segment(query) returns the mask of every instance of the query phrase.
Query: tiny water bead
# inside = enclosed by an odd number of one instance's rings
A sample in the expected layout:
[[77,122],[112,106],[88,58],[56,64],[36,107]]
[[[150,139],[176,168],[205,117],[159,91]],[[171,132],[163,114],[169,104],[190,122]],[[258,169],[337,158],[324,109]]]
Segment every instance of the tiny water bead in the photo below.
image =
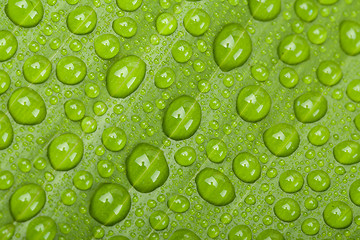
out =
[[313,43],[314,44],[321,44],[325,42],[327,38],[327,32],[326,28],[321,25],[317,24],[315,24],[311,26],[308,31],[307,34],[309,41]]
[[314,218],[309,218],[305,220],[304,220],[301,226],[301,229],[305,234],[310,236],[315,235],[320,231],[320,224],[318,220]]
[[102,143],[104,144],[105,148],[111,151],[116,152],[117,152],[123,149],[125,146],[127,139],[125,132],[121,129],[117,127],[109,127],[104,130],[102,136]]
[[156,73],[154,78],[155,86],[161,89],[165,89],[170,87],[174,82],[176,78],[176,76],[174,70],[168,67],[163,67],[165,68],[162,68]]
[[296,200],[295,200],[291,198],[283,198],[276,202],[276,203],[274,207],[274,211],[276,216],[281,220],[286,222],[290,222],[294,221],[300,217],[301,211],[300,207]]
[[119,8],[122,10],[130,12],[137,10],[141,5],[142,4],[142,0],[116,0],[116,2]]
[[130,38],[134,36],[137,32],[138,27],[136,21],[133,19],[129,17],[122,17],[113,21],[112,27],[115,33],[121,36],[126,38]]
[[25,62],[23,66],[23,73],[26,80],[31,83],[37,84],[45,82],[50,76],[52,69],[52,65],[49,59],[41,55],[35,55],[33,56],[28,58]]
[[359,103],[360,101],[360,79],[355,79],[357,80],[352,80],[347,86],[346,92],[348,97],[353,101]]
[[341,80],[343,75],[340,67],[339,64],[333,61],[329,60],[320,63],[319,67],[317,69],[317,76],[319,81],[323,84],[327,86],[332,86],[337,84]]
[[145,77],[146,69],[146,65],[143,60],[136,56],[128,56],[122,58],[113,64],[110,68],[107,74],[106,81],[106,86],[108,91],[110,95],[115,98],[125,98],[132,94],[140,85]]
[[[349,196],[351,200],[355,205],[360,206],[360,179],[356,179],[350,186],[349,191]],[[1,176],[0,178],[1,180]]]
[[300,143],[300,138],[298,133],[296,129],[291,125],[285,123],[281,123],[272,126],[264,132],[263,137],[264,142],[266,147],[268,148],[270,152],[276,156],[281,157],[286,157],[290,155],[295,152],[298,147]]
[[192,35],[197,37],[203,35],[208,29],[210,25],[211,20],[209,14],[203,10],[198,8],[194,8],[194,9],[189,10],[185,16],[183,22],[185,29]]
[[1,30],[0,33],[0,62],[6,61],[13,57],[16,52],[18,48],[18,42],[15,36],[9,31],[5,30]]
[[345,203],[341,201],[333,201],[328,204],[325,209],[323,213],[323,217],[326,224],[333,228],[338,229],[342,229],[346,228],[350,226],[353,220],[353,216],[352,209]]
[[340,34],[339,32],[340,38],[340,45],[343,51],[347,54],[351,56],[359,55],[360,51],[360,24],[356,22],[349,20],[344,20],[340,25]]
[[40,212],[44,206],[46,201],[46,196],[45,191],[38,185],[33,183],[24,185],[16,190],[11,197],[9,202],[10,206],[10,210],[12,215],[17,222],[24,222],[32,218]]
[[246,152],[242,152],[235,157],[233,161],[232,167],[235,174],[241,181],[248,183],[253,183],[260,178],[261,174],[261,166],[258,159],[253,155],[250,153]]
[[252,238],[252,234],[251,230],[248,226],[244,225],[237,225],[230,230],[228,234],[228,240],[251,240]]
[[153,191],[163,185],[167,179],[169,175],[169,168],[163,152],[163,151],[156,147],[145,143],[140,143],[132,150],[131,154],[127,157],[126,162],[126,174],[129,181],[132,186],[138,191],[142,193],[148,193]]
[[[4,93],[9,89],[11,82],[11,80],[8,74],[8,73],[3,70],[0,69],[0,95]],[[0,51],[1,53],[1,49]]]
[[303,123],[312,123],[318,121],[325,116],[325,115],[327,111],[327,101],[326,99],[321,93],[317,92],[307,92],[298,97],[294,100],[294,110],[297,120]]
[[156,24],[156,28],[159,34],[162,35],[168,36],[175,32],[178,26],[178,23],[176,19],[172,14],[168,13],[162,13],[157,17]]
[[320,192],[326,191],[330,186],[331,182],[331,180],[329,176],[325,171],[321,170],[313,170],[315,171],[311,171],[307,176],[307,182],[309,186],[313,191]]
[[43,17],[44,13],[43,6],[41,0],[8,0],[8,2],[5,6],[5,12],[8,17],[13,23],[22,27],[29,28],[34,27],[39,24]]
[[175,195],[171,197],[170,197],[167,203],[168,208],[174,212],[179,213],[183,213],[187,211],[190,207],[190,203],[188,199],[185,197],[181,195]]
[[73,99],[66,101],[66,103],[64,105],[65,113],[68,118],[73,121],[79,121],[84,118],[85,114],[85,106],[83,102],[79,100],[75,99]]
[[14,135],[13,128],[11,124],[10,120],[6,114],[4,112],[0,111],[0,151],[9,147],[13,141]]
[[38,240],[42,239],[47,240],[51,240],[55,239],[57,232],[57,227],[55,221],[50,217],[44,216],[40,216],[31,221],[28,225],[26,232],[26,239],[29,240]]
[[51,166],[56,170],[61,171],[67,171],[77,166],[81,160],[83,156],[84,149],[83,142],[80,137],[75,134],[71,133],[66,133],[56,137],[49,145],[48,150],[48,155]]
[[314,0],[296,0],[295,4],[294,5],[297,16],[304,21],[309,22],[315,20],[318,14],[318,8]]
[[87,69],[86,65],[80,58],[73,56],[69,56],[61,58],[57,64],[56,71],[58,80],[64,84],[73,85],[80,83],[85,77],[87,73]]
[[196,176],[195,181],[197,188],[198,192],[203,199],[213,205],[218,206],[223,206],[228,204],[232,202],[235,198],[235,190],[233,185],[227,176],[219,171],[215,169],[209,168],[203,168]]
[[196,158],[196,152],[193,147],[189,146],[186,146],[181,148],[175,152],[174,157],[175,161],[180,165],[186,167],[191,165],[195,162]]
[[227,147],[225,143],[222,140],[218,139],[212,139],[207,143],[206,148],[206,152],[207,156],[210,160],[211,161],[215,163],[219,163],[223,162],[227,154]]
[[215,61],[222,71],[227,72],[232,70],[243,65],[247,60],[249,58],[252,51],[252,43],[251,39],[249,35],[243,27],[239,24],[235,23],[231,23],[224,26],[218,34],[216,35],[213,46],[214,58]]
[[237,98],[237,102],[236,107],[237,107],[237,111],[241,118],[249,122],[256,122],[261,120],[265,118],[268,114],[270,110],[271,106],[271,99],[269,95],[266,90],[259,86],[252,85],[242,88]]
[[193,51],[191,46],[187,41],[183,40],[178,40],[173,46],[171,50],[172,55],[175,61],[179,63],[184,63],[190,60],[191,56],[192,58]]
[[6,190],[10,188],[11,188],[14,183],[14,176],[11,172],[7,170],[2,170],[4,171],[0,171],[0,190]]
[[337,161],[342,164],[347,165],[355,164],[359,162],[360,162],[360,144],[357,142],[349,140],[338,143],[333,149],[333,153],[336,161]]
[[299,77],[297,73],[294,69],[287,67],[286,67],[282,69],[279,75],[279,80],[282,85],[287,88],[293,88],[297,85],[299,81]]
[[47,114],[45,103],[42,97],[34,90],[28,87],[23,87],[15,90],[9,99],[8,104],[8,109],[12,117],[18,124],[29,125],[33,125],[40,124],[45,118]]
[[118,53],[120,49],[120,42],[118,38],[115,35],[111,34],[103,34],[95,39],[94,44],[95,51],[98,56],[104,59],[110,59],[116,56]]
[[256,240],[285,240],[284,236],[278,231],[273,229],[267,229],[263,231],[257,236]]
[[95,29],[97,22],[97,15],[94,9],[89,6],[83,5],[85,6],[80,6],[71,11],[67,18],[67,26],[69,30],[73,33],[78,35],[82,35],[90,33]]
[[310,143],[316,146],[321,146],[327,143],[330,137],[330,133],[329,129],[325,126],[319,125],[315,126],[309,131],[307,137]]
[[302,36],[298,35],[288,35],[281,41],[279,45],[277,50],[279,58],[285,63],[291,65],[295,65],[303,62],[309,59],[310,55],[310,48],[306,40]]
[[269,21],[275,19],[279,14],[281,10],[281,0],[249,0],[249,7],[251,15],[257,20],[262,21]]
[[186,229],[179,229],[174,232],[169,239],[170,240],[177,240],[181,239],[192,240],[201,240],[195,233],[190,230]]
[[303,186],[304,182],[303,176],[298,171],[294,170],[287,170],[280,175],[279,181],[279,185],[282,190],[287,193],[294,193],[300,191]]
[[130,195],[126,189],[122,185],[113,183],[106,183],[100,185],[95,192],[91,199],[90,203],[89,212],[92,217],[97,221],[102,224],[106,226],[111,226],[125,219],[129,212],[131,207],[131,199]]
[[159,231],[164,230],[169,224],[169,217],[164,211],[158,210],[160,211],[156,211],[151,214],[149,220],[151,226],[154,230]]
[[194,98],[184,95],[177,98],[172,101],[167,109],[163,118],[162,127],[165,134],[170,138],[176,140],[183,140],[189,138],[196,132],[199,127],[201,120],[202,113],[201,112],[201,108],[198,102]]
[[65,189],[61,194],[61,199],[62,203],[68,206],[69,206],[73,205],[76,201],[77,200],[77,196],[75,191],[71,189]]
[[87,116],[85,117],[81,120],[81,129],[82,129],[84,133],[92,133],[96,131],[97,129],[97,121],[92,117]]

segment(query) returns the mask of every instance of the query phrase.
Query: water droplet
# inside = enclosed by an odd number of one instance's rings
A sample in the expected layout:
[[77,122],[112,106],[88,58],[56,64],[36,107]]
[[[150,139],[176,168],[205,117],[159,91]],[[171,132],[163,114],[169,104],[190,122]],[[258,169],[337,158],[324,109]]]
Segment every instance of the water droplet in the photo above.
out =
[[331,86],[335,85],[341,80],[343,75],[340,67],[336,62],[329,60],[331,61],[325,61],[321,62],[317,70],[317,76],[320,82],[325,85],[327,86]]
[[52,69],[52,67],[51,63],[48,58],[45,57],[40,55],[34,55],[26,60],[23,66],[23,73],[26,80],[31,83],[37,84],[45,82],[49,77],[51,73]]
[[102,135],[102,141],[105,147],[106,148],[111,151],[116,152],[117,152],[123,149],[125,146],[127,139],[125,132],[121,129],[117,127],[110,127],[105,129]]
[[360,162],[360,145],[358,142],[347,140],[349,141],[344,141],[336,145],[333,150],[334,156],[336,160],[337,161],[342,164],[347,165],[355,164],[359,162]]
[[85,191],[91,188],[93,184],[93,177],[91,173],[87,171],[82,170],[77,172],[73,178],[73,183],[74,185],[77,189]]
[[151,226],[154,230],[159,231],[164,230],[169,224],[169,216],[163,211],[159,210],[154,212],[150,215],[149,220]]
[[137,32],[138,26],[137,28],[137,23],[132,18],[128,17],[122,17],[115,20],[114,21],[112,25],[114,32],[119,35],[126,38],[130,38],[134,36]]
[[2,170],[4,171],[0,171],[0,190],[6,190],[13,186],[14,181],[14,177],[12,173],[11,172],[7,170]]
[[116,0],[117,4],[119,8],[125,11],[131,12],[136,10],[141,6],[142,2],[142,0]]
[[355,79],[357,80],[352,80],[348,85],[346,91],[347,95],[352,101],[356,102],[360,102],[360,79]]
[[77,200],[77,196],[75,191],[71,189],[66,189],[62,192],[61,196],[61,200],[65,205],[69,206],[73,205],[76,201]]
[[172,34],[173,33],[174,33],[178,26],[177,20],[176,19],[172,14],[168,13],[163,13],[159,15],[156,21],[156,28],[159,34],[167,36]]
[[326,28],[321,25],[317,24],[315,24],[310,27],[307,33],[308,39],[314,44],[321,44],[325,42],[327,38],[327,32]]
[[222,140],[218,139],[212,139],[207,143],[206,148],[206,152],[207,156],[210,160],[211,161],[215,163],[219,163],[223,162],[227,154],[227,147],[225,143]]
[[188,199],[185,197],[181,195],[174,195],[168,200],[167,204],[168,208],[174,212],[178,213],[182,213],[187,211],[190,207],[190,203]]
[[1,227],[0,228],[0,239],[5,240],[11,240],[15,232],[15,225],[11,223],[4,225]]
[[56,71],[58,80],[65,84],[72,85],[74,85],[80,83],[85,77],[87,73],[87,69],[86,65],[80,58],[73,56],[69,56],[62,58],[57,64],[57,66]]
[[258,180],[261,175],[261,168],[260,164],[258,160],[255,156],[250,153],[246,152],[242,152],[235,157],[232,164],[233,170],[236,176],[242,181],[248,183],[253,183],[257,180]]
[[6,114],[4,112],[0,111],[0,151],[9,147],[13,141],[14,136],[13,132],[13,128],[11,124],[10,120]]
[[304,180],[302,176],[298,171],[294,170],[287,170],[280,175],[279,181],[279,185],[282,190],[287,193],[294,193],[300,191],[303,186],[304,182]]
[[300,217],[301,211],[299,204],[294,199],[290,198],[283,198],[276,202],[276,203],[274,207],[274,211],[276,216],[281,220],[286,222],[290,222],[294,221]]
[[83,118],[81,122],[81,126],[82,130],[86,133],[92,133],[96,131],[97,129],[97,121],[92,117],[87,116]]
[[255,19],[261,21],[269,21],[275,19],[279,14],[281,10],[281,0],[249,0],[249,8],[251,13],[254,18]]
[[39,24],[43,17],[44,12],[43,7],[41,0],[9,0],[6,6],[5,7],[5,12],[10,20],[15,24],[26,28],[34,27]]
[[13,57],[16,52],[18,48],[18,42],[15,36],[10,32],[6,30],[1,30],[0,33],[0,43],[1,41],[0,50],[0,62],[6,61]]
[[267,229],[263,231],[257,236],[256,240],[285,240],[285,239],[282,234],[278,231],[273,229]]
[[305,234],[310,236],[315,235],[320,231],[320,223],[314,218],[309,218],[305,220],[304,220],[301,226],[301,229]]
[[26,239],[29,240],[51,240],[55,239],[57,231],[57,227],[55,222],[52,218],[45,216],[40,216],[30,222],[27,228],[26,235]]
[[323,213],[323,217],[326,224],[333,228],[338,229],[342,229],[346,228],[350,226],[353,220],[353,216],[352,209],[345,203],[341,201],[333,201],[328,204],[325,209]]
[[75,34],[82,35],[90,33],[95,29],[97,22],[97,15],[93,8],[89,6],[79,6],[68,15],[67,20],[67,24],[68,28],[71,32]]
[[85,115],[85,106],[83,102],[79,100],[75,99],[70,99],[72,100],[68,100],[64,105],[65,113],[68,118],[73,121],[78,121],[82,119]]
[[303,62],[309,59],[310,55],[310,48],[306,40],[302,37],[298,35],[288,35],[283,39],[279,45],[278,50],[278,55],[281,60],[285,63],[291,65],[295,65]]
[[307,92],[298,97],[294,100],[294,110],[297,120],[303,123],[312,123],[318,121],[325,116],[325,115],[327,111],[327,101],[326,99],[321,93],[317,92]]
[[176,162],[180,165],[186,167],[191,165],[195,162],[196,158],[196,152],[193,147],[187,146],[185,146],[176,151],[175,155],[174,156]]
[[298,17],[304,21],[309,22],[314,21],[316,18],[318,14],[318,8],[316,4],[313,0],[296,0],[294,7],[295,7],[295,11]]
[[111,162],[107,160],[102,160],[97,163],[97,168],[99,175],[103,178],[107,178],[111,177],[115,170],[115,165]]
[[187,41],[183,40],[178,40],[173,46],[171,50],[172,55],[175,60],[176,61],[180,63],[184,63],[190,60],[191,56],[192,58],[193,51],[191,46]]
[[[0,70],[0,95],[4,93],[8,90],[10,86],[11,80],[8,74],[8,73],[3,70]],[[1,53],[1,49],[0,51]]]
[[287,88],[293,88],[298,84],[299,78],[298,74],[297,73],[294,69],[287,67],[286,67],[282,69],[279,76],[279,80],[282,85]]
[[337,2],[339,1],[337,0],[318,0],[319,3],[325,5],[331,5],[336,3]]
[[248,226],[244,225],[237,225],[230,230],[228,234],[228,240],[251,240],[252,238],[252,234],[251,230]]
[[195,233],[190,230],[186,229],[178,229],[180,230],[176,230],[169,239],[170,240],[177,240],[181,239],[192,240],[201,240]]
[[344,52],[349,55],[354,56],[360,53],[360,24],[356,22],[348,20],[344,20],[340,25],[340,45]]
[[331,182],[331,180],[328,174],[322,170],[313,170],[315,171],[311,171],[307,176],[307,182],[309,186],[313,191],[320,192],[326,191],[330,186]]
[[330,136],[330,132],[327,127],[320,125],[313,127],[308,134],[308,136],[307,137],[310,143],[316,146],[321,146],[325,144],[329,140]]
[[176,78],[175,72],[170,68],[168,67],[164,67],[157,72],[154,79],[155,85],[157,87],[161,89],[165,89],[170,87],[174,82]]
[[204,34],[208,29],[210,25],[210,17],[207,12],[203,10],[198,8],[194,8],[194,9],[189,10],[185,16],[183,22],[185,28],[191,35],[196,36],[200,36]]
[[116,36],[112,34],[103,34],[95,39],[94,46],[96,54],[100,57],[104,59],[110,59],[116,56],[118,53],[120,49],[120,42]]

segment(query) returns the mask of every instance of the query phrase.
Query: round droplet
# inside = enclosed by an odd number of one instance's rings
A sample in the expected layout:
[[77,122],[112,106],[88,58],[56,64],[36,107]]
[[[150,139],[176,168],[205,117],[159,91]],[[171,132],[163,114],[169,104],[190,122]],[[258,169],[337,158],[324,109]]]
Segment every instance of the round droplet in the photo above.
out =
[[55,138],[50,144],[48,148],[48,156],[51,164],[54,169],[60,171],[67,171],[77,166],[81,160],[83,155],[84,150],[83,141],[76,135],[72,133],[65,133]]
[[[9,89],[11,81],[10,77],[9,77],[8,73],[3,70],[0,69],[0,95],[4,93]],[[1,49],[0,51],[1,53]]]
[[313,191],[320,192],[326,191],[330,186],[331,182],[331,180],[328,174],[322,170],[314,170],[307,175],[307,182],[309,186]]
[[321,146],[325,144],[329,140],[330,136],[330,132],[326,126],[318,125],[314,127],[313,127],[308,134],[308,136],[307,137],[310,143],[316,146]]
[[317,76],[319,81],[323,84],[327,86],[331,86],[335,85],[341,80],[343,75],[340,67],[336,62],[329,60],[330,61],[325,61],[321,62],[317,70]]
[[94,9],[89,6],[84,5],[86,6],[80,6],[78,7],[69,14],[67,18],[67,25],[69,30],[73,33],[78,35],[82,35],[90,33],[95,29],[97,22],[97,15]]
[[281,60],[285,63],[291,65],[295,65],[305,61],[310,58],[310,48],[306,40],[302,37],[298,35],[289,35],[284,38],[279,45],[278,50],[278,55]]
[[95,39],[94,44],[95,51],[98,56],[104,59],[110,59],[116,56],[118,53],[120,49],[120,42],[117,37],[112,34],[103,34]]
[[125,98],[132,94],[139,86],[142,82],[145,77],[146,70],[146,66],[145,62],[136,56],[128,56],[119,60],[112,65],[109,70],[107,76],[106,85],[107,83],[107,89],[110,95],[115,98]]
[[15,220],[19,222],[23,222],[28,220],[32,218],[39,213],[45,204],[46,200],[46,196],[45,192],[39,185],[33,184],[27,184],[17,189],[13,194],[10,199],[10,207],[11,213]]
[[[355,181],[350,185],[349,194],[351,200],[355,205],[360,206],[360,179],[359,179]],[[1,181],[1,176],[0,179]]]
[[116,236],[109,238],[109,240],[129,240],[129,238],[122,236]]
[[195,180],[198,192],[203,199],[213,205],[218,206],[223,206],[228,204],[232,202],[235,198],[235,190],[233,185],[227,176],[219,171],[211,168],[205,168],[199,172],[196,176]]
[[264,132],[263,137],[264,142],[266,147],[276,156],[281,157],[286,157],[292,154],[298,147],[300,142],[300,138],[298,133],[296,129],[291,125],[283,123],[281,123],[271,127]]
[[326,224],[333,228],[338,229],[342,229],[346,228],[350,226],[353,220],[353,216],[352,209],[345,203],[341,201],[333,201],[328,204],[325,209],[323,213],[323,217]]
[[281,0],[249,0],[249,8],[251,13],[254,18],[255,19],[261,21],[267,21],[275,19],[279,14],[281,10]]
[[306,209],[311,210],[313,210],[317,208],[318,206],[318,200],[317,202],[316,198],[312,197],[307,197],[309,198],[306,198],[304,202],[304,207],[305,205]]
[[13,174],[9,171],[7,170],[5,170],[0,172],[0,190],[6,190],[10,188],[13,184],[14,182],[14,178]]
[[173,100],[167,109],[164,116],[162,125],[164,133],[170,138],[176,140],[183,140],[189,138],[196,132],[199,127],[201,120],[202,113],[201,112],[201,108],[198,102],[193,98],[187,95],[183,95]]
[[304,21],[309,22],[315,20],[318,14],[318,8],[314,0],[296,0],[294,7],[295,7],[295,11],[298,17]]
[[173,58],[178,62],[180,63],[184,63],[190,60],[191,56],[192,58],[193,51],[191,46],[187,41],[183,40],[178,40],[173,46],[171,50]]
[[151,226],[154,230],[159,231],[164,230],[169,224],[169,217],[164,211],[158,210],[160,211],[156,211],[151,214],[149,220]]
[[118,184],[112,183],[107,183],[99,186],[92,197],[90,204],[89,211],[90,215],[96,220],[100,223],[106,226],[111,226],[123,220],[128,214],[130,210],[131,204],[131,199],[130,195],[126,189],[122,186]]
[[359,103],[360,101],[360,79],[355,79],[357,80],[352,80],[348,85],[346,91],[348,97],[353,101]]
[[176,19],[172,14],[168,13],[163,13],[159,15],[156,21],[156,28],[159,34],[167,36],[168,35],[172,35],[170,34],[174,33],[177,28],[178,24]]
[[18,43],[16,37],[10,32],[6,30],[1,30],[0,33],[0,62],[6,61],[13,57],[16,52],[18,47]]
[[169,239],[170,240],[201,240],[195,233],[190,230],[186,229],[179,229],[174,232]]
[[309,236],[316,235],[320,230],[320,223],[314,218],[309,218],[302,222],[301,228],[302,232]]
[[259,86],[252,85],[242,88],[237,98],[237,111],[241,118],[249,122],[256,122],[261,120],[265,118],[268,114],[270,110],[271,106],[271,99],[269,95],[266,90]]
[[115,165],[111,162],[107,160],[102,160],[98,162],[97,167],[98,172],[101,177],[106,178],[111,177],[115,170]]
[[241,181],[248,183],[253,183],[257,180],[258,180],[261,175],[261,166],[258,159],[253,155],[252,154],[247,152],[244,152],[239,154],[234,158],[232,166],[235,174]]
[[241,66],[246,62],[250,55],[252,51],[252,43],[251,39],[249,35],[246,31],[240,24],[233,23],[225,25],[222,29],[217,35],[214,41],[213,47],[214,53],[214,57],[215,61],[222,71],[227,72]]
[[151,192],[163,185],[167,179],[169,175],[169,168],[163,152],[163,151],[158,148],[148,144],[144,143],[140,143],[132,150],[131,154],[127,157],[126,162],[126,171],[127,177],[132,186],[138,191],[142,193],[146,193]]
[[30,222],[27,228],[26,235],[26,239],[29,240],[51,240],[55,239],[57,231],[57,227],[55,222],[52,218],[45,216],[40,216]]
[[184,166],[186,167],[191,165],[195,162],[196,158],[196,152],[193,147],[187,146],[185,146],[176,151],[175,155],[174,156],[175,160],[179,165]]
[[314,44],[321,44],[325,42],[327,38],[327,32],[326,28],[321,25],[315,24],[310,27],[307,33],[308,39]]
[[39,24],[43,17],[44,13],[43,6],[41,0],[8,0],[8,2],[6,6],[5,7],[5,12],[10,20],[15,24],[26,28],[34,27]]
[[344,20],[340,25],[340,45],[344,52],[349,55],[354,56],[360,53],[360,24],[356,22],[348,20]]
[[282,69],[279,76],[279,80],[282,85],[287,88],[293,88],[298,84],[299,78],[298,74],[297,73],[294,69],[287,67],[286,67]]
[[252,234],[251,230],[248,226],[244,225],[237,225],[230,230],[228,234],[228,240],[251,240],[252,238]]
[[117,152],[123,149],[125,146],[127,139],[125,132],[121,129],[117,127],[110,127],[105,129],[102,135],[102,142],[107,149],[114,152]]
[[81,126],[82,130],[86,133],[92,133],[96,131],[97,129],[97,121],[92,117],[86,116],[88,117],[84,117],[81,122]]
[[141,5],[142,4],[142,0],[116,0],[118,7],[122,10],[130,12],[137,10]]
[[84,118],[85,114],[85,106],[83,102],[79,100],[75,99],[70,99],[72,100],[68,100],[64,105],[65,113],[68,118],[73,121],[78,121]]
[[45,119],[47,112],[44,100],[42,98],[37,92],[32,89],[28,87],[23,87],[15,90],[12,94],[8,102],[8,109],[10,113],[13,118],[18,124],[29,125],[34,125],[39,124]]
[[194,8],[194,9],[189,10],[185,16],[183,22],[185,28],[191,35],[196,36],[200,36],[204,34],[208,29],[210,25],[210,17],[207,12],[203,10],[198,8]]
[[57,64],[56,73],[57,71],[57,76],[58,80],[65,84],[72,85],[74,85],[80,83],[85,77],[87,73],[87,69],[86,65],[80,58],[73,56],[66,56],[68,57],[63,57]]
[[257,64],[251,67],[251,74],[254,78],[256,80],[260,82],[264,82],[264,81],[268,80],[269,76],[269,70],[264,65],[260,64]]
[[304,180],[302,176],[298,171],[294,170],[287,170],[280,175],[279,181],[279,185],[282,190],[287,193],[294,193],[300,191],[304,183]]
[[182,213],[187,211],[190,207],[190,203],[188,199],[185,197],[181,195],[174,195],[168,200],[167,204],[168,208],[174,212],[178,213]]
[[9,118],[8,117],[4,112],[0,111],[0,151],[9,147],[13,141],[14,135],[12,126]]
[[49,77],[52,70],[52,66],[51,63],[48,58],[45,57],[40,55],[34,55],[26,60],[23,66],[23,73],[26,80],[31,83],[37,84],[45,82]]
[[331,5],[336,3],[337,2],[339,1],[337,0],[318,0],[319,3],[325,5]]
[[81,170],[76,173],[73,179],[73,183],[76,188],[80,190],[87,190],[91,188],[93,184],[93,178],[92,174],[87,171]]
[[326,99],[321,93],[317,92],[307,92],[298,97],[294,100],[294,110],[297,120],[303,123],[312,123],[317,121],[324,117],[327,111],[327,101]]
[[333,152],[335,159],[340,163],[346,165],[356,164],[356,163],[360,162],[360,145],[359,143],[354,141],[348,140],[349,141],[344,141],[338,144],[334,147]]
[[227,147],[225,143],[221,140],[219,139],[212,139],[207,143],[206,148],[206,152],[207,156],[212,162],[219,163],[223,162],[227,154]]
[[165,89],[170,87],[174,82],[176,78],[175,72],[170,68],[168,67],[164,67],[157,72],[154,79],[155,85],[157,87],[161,89]]
[[61,195],[61,199],[63,203],[64,204],[68,206],[69,206],[73,205],[76,201],[77,200],[77,196],[75,191],[71,189],[67,189],[63,191]]
[[132,18],[128,17],[122,17],[115,20],[114,21],[112,25],[112,27],[115,33],[121,36],[126,38],[130,38],[134,36],[137,32],[137,23]]
[[290,198],[283,198],[276,202],[276,203],[274,207],[274,211],[276,216],[281,220],[286,222],[290,222],[294,221],[300,217],[301,211],[299,204],[294,199]]
[[267,229],[263,231],[257,236],[256,240],[285,240],[285,239],[282,234],[278,231],[273,229]]

